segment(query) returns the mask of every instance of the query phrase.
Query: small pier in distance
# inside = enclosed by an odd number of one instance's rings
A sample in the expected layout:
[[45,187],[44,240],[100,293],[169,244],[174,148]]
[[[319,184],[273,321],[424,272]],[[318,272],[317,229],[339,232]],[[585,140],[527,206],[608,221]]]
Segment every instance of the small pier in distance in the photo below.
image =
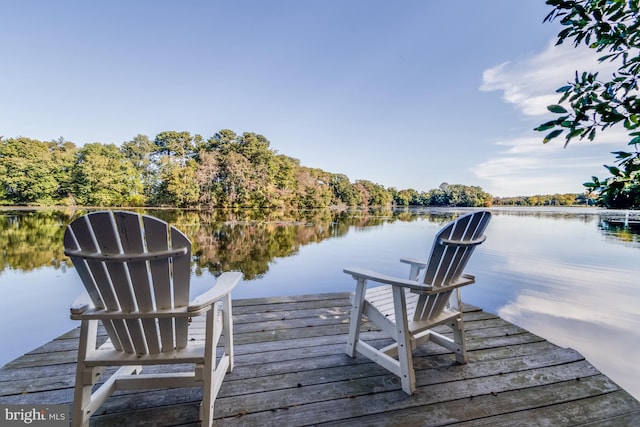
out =
[[[575,350],[559,347],[494,315],[472,306],[465,306],[464,320],[467,333],[468,365],[456,364],[453,355],[441,347],[429,344],[417,350],[415,360],[417,391],[412,397],[404,393],[397,377],[361,356],[352,359],[345,354],[350,305],[348,292],[286,297],[234,300],[235,369],[225,379],[215,404],[215,423],[221,426],[381,426],[404,425],[437,426],[640,426],[640,402],[599,371]],[[0,404],[72,404],[79,327],[10,362],[0,369]],[[91,424],[97,426],[198,426],[200,389],[180,388],[138,392],[124,391],[115,393],[92,419]],[[190,331],[196,338],[204,332],[203,324],[194,319]],[[378,330],[368,330],[362,334],[374,340],[387,340]]]

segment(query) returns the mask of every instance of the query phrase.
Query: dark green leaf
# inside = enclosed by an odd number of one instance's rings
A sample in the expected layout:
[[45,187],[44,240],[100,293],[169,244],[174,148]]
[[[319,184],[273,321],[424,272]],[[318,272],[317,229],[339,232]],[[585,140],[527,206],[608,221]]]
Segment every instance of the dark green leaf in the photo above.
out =
[[564,131],[561,129],[556,129],[558,130],[554,130],[548,134],[546,136],[543,141],[545,144],[562,133]]
[[547,122],[533,129],[536,131],[545,131],[554,127],[555,127],[555,121],[549,121],[551,122]]
[[577,129],[575,129],[570,132],[567,137],[567,139],[570,139],[583,134],[586,130],[587,129],[581,128]]
[[551,112],[560,114],[567,113],[567,110],[563,107],[559,105],[555,104],[557,105],[550,105],[546,108]]
[[566,92],[571,89],[572,86],[568,85],[560,87],[556,91],[556,93],[562,93]]
[[633,155],[632,153],[620,151],[615,151],[617,152],[612,152],[612,154],[615,154],[617,159],[624,159],[629,157]]
[[605,166],[613,176],[620,176],[620,169],[614,166],[606,166],[605,164]]

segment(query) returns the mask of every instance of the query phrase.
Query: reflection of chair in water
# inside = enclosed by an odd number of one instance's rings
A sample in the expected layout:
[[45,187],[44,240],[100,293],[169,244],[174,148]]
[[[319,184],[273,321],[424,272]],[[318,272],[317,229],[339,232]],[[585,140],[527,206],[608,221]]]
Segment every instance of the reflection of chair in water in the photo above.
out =
[[[88,425],[90,417],[114,390],[186,387],[201,386],[203,396],[200,412],[201,425],[211,425],[213,415],[213,404],[225,374],[233,369],[233,342],[231,316],[231,292],[242,276],[238,272],[223,273],[217,280],[215,286],[189,302],[191,243],[180,231],[159,219],[130,212],[101,211],[88,214],[73,221],[66,230],[64,238],[65,254],[71,258],[87,291],[71,306],[71,319],[82,320],[72,420],[74,425]],[[162,365],[167,364],[196,364],[191,372],[141,374],[142,365]],[[206,314],[205,341],[188,340],[189,318]],[[106,366],[118,366],[118,370],[92,394],[92,389]],[[103,324],[111,340],[96,350],[96,343],[98,320]],[[224,352],[216,358],[216,346],[224,330]]]
[[[483,233],[490,219],[490,212],[480,211],[462,216],[446,226],[437,234],[428,260],[401,259],[412,267],[408,279],[402,279],[359,268],[348,268],[343,271],[357,279],[356,291],[352,298],[352,307],[349,334],[346,353],[354,358],[356,351],[364,355],[401,378],[402,390],[411,395],[415,390],[415,376],[411,352],[419,345],[430,340],[453,351],[458,363],[466,363],[466,354],[459,288],[474,282],[474,276],[462,273],[475,247],[485,240]],[[392,337],[396,341],[391,345],[379,349],[363,341],[359,337],[363,313],[373,323]],[[453,329],[453,339],[431,330],[434,326],[445,324]],[[383,285],[367,289],[368,280]],[[420,271],[426,268],[424,275],[419,281]]]

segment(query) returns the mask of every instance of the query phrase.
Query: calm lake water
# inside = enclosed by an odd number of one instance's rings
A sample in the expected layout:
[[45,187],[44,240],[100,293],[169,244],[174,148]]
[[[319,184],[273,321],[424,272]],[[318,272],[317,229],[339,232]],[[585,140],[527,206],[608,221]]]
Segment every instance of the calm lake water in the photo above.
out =
[[[559,345],[576,349],[598,368],[636,397],[640,399],[640,367],[637,363],[640,347],[640,228],[637,221],[640,214],[632,211],[629,224],[624,225],[625,213],[582,208],[501,209],[491,209],[493,218],[487,230],[487,241],[479,247],[466,269],[477,277],[476,284],[463,288],[463,300],[494,313]],[[347,266],[364,266],[385,273],[406,276],[407,270],[397,259],[407,256],[426,256],[437,230],[465,209],[425,209],[412,211],[359,211],[347,212],[313,211],[294,217],[277,212],[197,212],[169,210],[147,212],[169,221],[187,234],[193,242],[193,295],[208,286],[220,271],[241,270],[245,278],[234,293],[234,298],[291,295],[354,290],[354,281],[341,270]],[[0,210],[0,319],[1,365],[39,346],[79,324],[68,319],[68,306],[83,289],[79,279],[62,252],[62,235],[65,225],[85,211],[29,210]]]

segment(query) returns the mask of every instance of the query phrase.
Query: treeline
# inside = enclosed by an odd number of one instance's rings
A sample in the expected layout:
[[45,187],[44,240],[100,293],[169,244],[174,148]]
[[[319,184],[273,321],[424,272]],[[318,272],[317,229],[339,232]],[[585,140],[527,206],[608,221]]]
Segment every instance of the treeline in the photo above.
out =
[[142,134],[118,146],[114,144],[90,143],[80,147],[63,139],[45,142],[25,137],[0,139],[0,205],[73,205],[110,207],[117,206],[168,206],[184,208],[233,207],[309,209],[339,205],[352,206],[387,206],[393,204],[484,206],[491,203],[491,196],[479,188],[444,184],[439,189],[426,193],[390,188],[365,180],[351,181],[346,175],[303,166],[299,160],[280,154],[269,148],[269,141],[262,135],[246,132],[239,136],[230,130],[221,130],[208,139],[185,132],[168,131],[159,133],[153,140]]
[[585,194],[578,194],[568,193],[566,194],[540,195],[531,196],[507,197],[501,198],[497,197],[493,199],[493,205],[506,206],[574,206],[578,205],[587,206],[592,206],[596,204],[596,200]]
[[335,206],[461,206],[472,207],[487,206],[500,201],[478,187],[444,183],[438,188],[423,193],[412,189],[398,190],[365,180],[351,181],[346,175],[303,166],[299,160],[278,153],[269,147],[269,141],[260,134],[245,132],[241,136],[226,128],[206,139],[200,135],[187,132],[165,131],[152,138],[141,134],[118,146],[114,144],[91,143],[78,147],[72,142],[62,139],[45,142],[25,137],[0,138],[0,205],[44,205],[122,207],[143,207],[168,206],[182,208],[282,208],[305,209]]

